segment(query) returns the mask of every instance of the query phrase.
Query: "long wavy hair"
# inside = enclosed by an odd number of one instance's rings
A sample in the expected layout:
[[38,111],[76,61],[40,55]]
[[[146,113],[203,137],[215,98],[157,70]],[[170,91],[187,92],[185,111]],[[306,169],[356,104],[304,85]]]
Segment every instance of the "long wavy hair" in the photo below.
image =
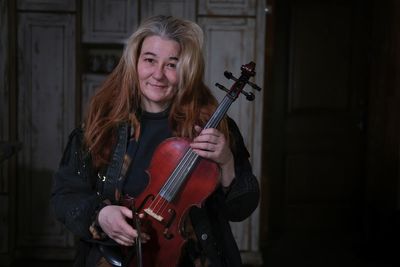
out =
[[[195,137],[194,125],[204,126],[217,105],[217,101],[203,81],[204,77],[204,60],[202,52],[203,34],[201,29],[196,23],[168,16],[155,16],[144,21],[128,40],[122,56],[117,66],[100,87],[90,101],[85,121],[85,129],[84,142],[92,157],[95,168],[99,168],[107,164],[116,141],[116,130],[121,123],[130,123],[138,134],[140,122],[137,114],[141,107],[141,96],[137,72],[137,65],[143,41],[150,36],[158,36],[179,42],[180,52],[177,66],[178,82],[176,93],[171,102],[169,118],[169,122],[174,136],[183,137],[191,139]],[[227,121],[223,119],[219,127],[228,139]]]

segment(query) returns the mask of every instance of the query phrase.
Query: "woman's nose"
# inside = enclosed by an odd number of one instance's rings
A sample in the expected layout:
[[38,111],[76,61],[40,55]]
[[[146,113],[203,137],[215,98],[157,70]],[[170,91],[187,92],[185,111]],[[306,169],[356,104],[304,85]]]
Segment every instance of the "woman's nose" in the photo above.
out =
[[153,75],[152,75],[155,79],[159,80],[163,78],[164,76],[163,67],[162,65],[158,65],[154,68]]

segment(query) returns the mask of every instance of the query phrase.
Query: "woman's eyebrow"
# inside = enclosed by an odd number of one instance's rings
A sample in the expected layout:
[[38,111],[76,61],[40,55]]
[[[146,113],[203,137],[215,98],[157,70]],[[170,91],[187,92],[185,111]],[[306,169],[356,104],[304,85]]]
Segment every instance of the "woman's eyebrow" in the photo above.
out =
[[[158,57],[155,53],[151,52],[145,52],[141,55],[148,55],[156,57]],[[168,57],[170,58],[168,59],[173,60],[178,61],[179,59],[179,58],[175,56]]]
[[158,56],[154,53],[150,52],[146,52],[141,55],[150,55],[155,57]]

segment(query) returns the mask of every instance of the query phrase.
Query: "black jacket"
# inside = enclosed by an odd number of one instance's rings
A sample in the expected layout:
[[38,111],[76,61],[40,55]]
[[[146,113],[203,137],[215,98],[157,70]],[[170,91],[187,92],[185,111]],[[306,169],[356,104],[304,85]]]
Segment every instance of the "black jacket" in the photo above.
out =
[[[57,219],[63,223],[70,231],[81,240],[75,266],[94,266],[100,255],[90,232],[89,228],[94,219],[94,215],[102,204],[104,199],[113,199],[117,179],[121,171],[123,157],[126,152],[128,140],[128,126],[124,124],[118,128],[118,139],[109,165],[104,174],[99,174],[92,169],[90,156],[83,149],[82,143],[83,137],[83,129],[77,128],[71,133],[58,169],[55,173],[51,199]],[[234,146],[233,151],[235,163],[235,178],[228,192],[219,188],[208,197],[202,208],[192,208],[190,212],[191,220],[203,252],[211,262],[211,266],[241,266],[240,254],[229,225],[229,221],[235,222],[244,220],[255,210],[259,201],[259,187],[258,182],[253,173],[248,159],[249,155],[237,126],[233,120],[229,120],[229,127]]]

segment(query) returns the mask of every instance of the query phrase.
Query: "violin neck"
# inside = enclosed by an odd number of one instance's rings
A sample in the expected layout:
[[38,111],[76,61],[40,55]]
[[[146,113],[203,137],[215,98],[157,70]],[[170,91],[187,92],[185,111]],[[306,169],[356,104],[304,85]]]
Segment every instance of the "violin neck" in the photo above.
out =
[[216,128],[219,124],[226,114],[229,108],[236,98],[232,97],[231,95],[227,94],[223,99],[207,123],[204,127],[204,129],[211,128]]

